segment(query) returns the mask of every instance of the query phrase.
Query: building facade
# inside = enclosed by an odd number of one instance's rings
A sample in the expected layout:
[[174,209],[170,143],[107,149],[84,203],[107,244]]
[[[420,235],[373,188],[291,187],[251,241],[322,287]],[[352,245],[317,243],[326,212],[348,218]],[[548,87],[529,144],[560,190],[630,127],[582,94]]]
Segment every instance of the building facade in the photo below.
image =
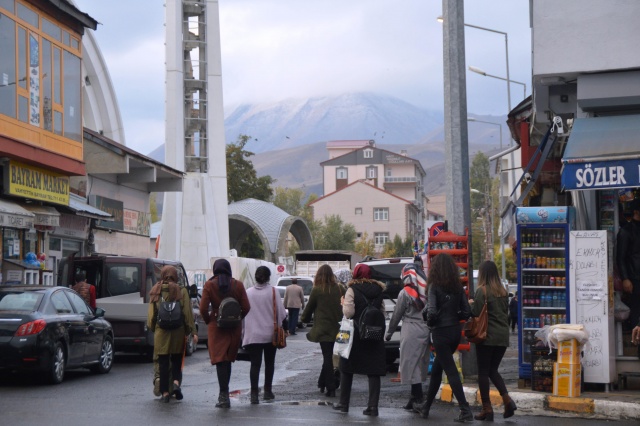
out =
[[409,157],[404,153],[399,154],[376,147],[374,140],[342,140],[328,142],[329,160],[322,162],[323,174],[323,191],[325,195],[313,203],[315,219],[320,219],[329,214],[337,214],[347,223],[354,224],[359,238],[365,234],[374,239],[377,248],[381,249],[387,241],[392,241],[398,234],[404,241],[407,237],[419,240],[423,238],[428,200],[424,193],[424,181],[426,174],[419,161]]

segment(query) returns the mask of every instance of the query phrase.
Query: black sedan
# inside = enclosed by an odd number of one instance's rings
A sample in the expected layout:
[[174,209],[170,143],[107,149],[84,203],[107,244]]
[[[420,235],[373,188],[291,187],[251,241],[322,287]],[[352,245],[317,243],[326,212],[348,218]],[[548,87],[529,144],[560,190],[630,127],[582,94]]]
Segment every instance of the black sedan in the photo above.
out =
[[112,325],[103,318],[105,310],[98,308],[94,312],[76,292],[69,288],[19,285],[21,286],[0,286],[0,370],[11,371],[43,371],[50,383],[57,384],[63,381],[65,370],[76,368],[88,368],[94,372],[105,374],[111,370],[114,354]]

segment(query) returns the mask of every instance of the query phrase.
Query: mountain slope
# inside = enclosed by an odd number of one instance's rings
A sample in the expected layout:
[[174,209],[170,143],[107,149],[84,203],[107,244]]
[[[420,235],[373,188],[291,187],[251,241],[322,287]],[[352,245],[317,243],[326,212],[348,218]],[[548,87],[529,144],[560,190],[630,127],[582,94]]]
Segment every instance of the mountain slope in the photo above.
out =
[[270,104],[243,105],[234,110],[225,120],[225,135],[228,142],[235,141],[240,134],[248,135],[257,140],[247,144],[247,149],[256,153],[294,147],[322,141],[341,139],[375,139],[378,143],[396,144],[417,142],[427,134],[442,125],[443,113],[425,110],[393,97],[369,93],[351,93],[333,97],[320,97],[304,99],[292,99]]

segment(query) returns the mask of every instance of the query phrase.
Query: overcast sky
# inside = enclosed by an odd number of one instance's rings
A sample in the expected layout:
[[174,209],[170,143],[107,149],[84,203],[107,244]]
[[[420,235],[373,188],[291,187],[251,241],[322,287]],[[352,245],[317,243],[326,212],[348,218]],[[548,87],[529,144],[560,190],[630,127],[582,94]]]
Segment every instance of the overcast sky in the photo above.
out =
[[[420,107],[443,111],[443,55],[442,24],[435,19],[443,13],[441,0],[254,0],[219,0],[225,117],[240,103],[258,103],[362,91],[392,95]],[[79,9],[87,13],[100,23],[95,34],[116,91],[124,124],[127,145],[145,155],[164,142],[164,0],[74,0]],[[465,23],[508,33],[510,80],[526,83],[528,96],[531,90],[531,49],[528,0],[465,0]],[[498,77],[506,78],[505,35],[466,27],[466,63]],[[507,113],[507,85],[505,81],[467,72],[467,91],[468,113],[502,115]],[[512,108],[523,99],[523,85],[512,83]]]

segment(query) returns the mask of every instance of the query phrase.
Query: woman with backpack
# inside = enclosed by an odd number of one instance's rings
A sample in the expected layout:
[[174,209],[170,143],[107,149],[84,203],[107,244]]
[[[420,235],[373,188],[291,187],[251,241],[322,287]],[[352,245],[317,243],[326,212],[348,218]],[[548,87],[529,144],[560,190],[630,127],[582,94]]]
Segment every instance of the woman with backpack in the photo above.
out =
[[[348,413],[353,378],[354,374],[368,375],[369,391],[367,408],[363,411],[363,415],[378,416],[378,405],[380,393],[381,377],[386,375],[386,362],[384,340],[384,313],[383,292],[385,285],[381,282],[371,279],[371,268],[365,264],[357,264],[354,270],[353,278],[348,284],[348,288],[343,299],[342,313],[345,317],[354,319],[354,327],[353,344],[348,359],[340,358],[341,383],[340,402],[332,407],[342,413]],[[381,314],[382,326],[378,336],[363,336],[361,331],[366,324],[378,323],[379,319]],[[364,319],[372,318],[371,322]]]
[[168,265],[161,269],[161,280],[154,285],[150,291],[147,326],[154,334],[154,357],[157,357],[159,365],[159,388],[161,395],[160,401],[167,403],[170,401],[169,384],[169,367],[171,363],[171,376],[173,380],[173,394],[177,400],[182,400],[183,396],[180,385],[182,380],[182,360],[184,353],[187,335],[192,334],[195,343],[198,339],[190,300],[188,294],[182,291],[178,283],[178,272],[174,266]]
[[453,392],[461,410],[459,416],[454,420],[458,422],[473,421],[474,418],[464,393],[461,381],[453,356],[460,342],[462,330],[461,320],[465,321],[471,316],[469,303],[459,276],[459,268],[453,258],[447,254],[438,254],[430,263],[428,278],[428,296],[426,318],[427,324],[431,330],[431,337],[435,353],[426,400],[422,406],[416,404],[415,410],[419,412],[422,418],[428,418],[430,408],[441,385],[443,369],[446,374]]
[[400,348],[400,358],[399,371],[402,384],[407,384],[411,386],[411,396],[408,402],[403,408],[407,410],[413,410],[414,404],[423,404],[423,394],[422,383],[427,380],[429,360],[430,332],[422,317],[422,312],[426,302],[427,278],[420,263],[409,263],[403,268],[401,276],[403,287],[397,298],[395,307],[389,325],[385,340],[390,341],[398,325],[402,321]]
[[302,314],[301,321],[306,324],[313,319],[313,326],[306,336],[309,341],[319,343],[322,352],[323,362],[317,385],[322,393],[326,387],[326,397],[336,397],[336,382],[333,365],[333,349],[342,316],[342,311],[340,303],[343,294],[329,265],[325,264],[319,267],[315,276],[312,290],[307,305]]
[[231,266],[226,259],[218,259],[214,262],[213,269],[214,276],[206,282],[203,288],[199,309],[204,322],[208,325],[208,348],[211,364],[216,366],[219,388],[219,394],[217,408],[230,408],[229,389],[232,362],[236,359],[242,336],[242,325],[240,321],[234,326],[218,327],[218,321],[219,309],[224,300],[230,297],[236,300],[240,306],[242,319],[249,313],[251,308],[244,285],[241,281],[232,278]]
[[244,333],[242,345],[249,353],[250,361],[250,381],[251,385],[250,404],[259,404],[259,377],[264,353],[265,373],[263,398],[266,402],[276,398],[271,389],[275,368],[275,359],[277,348],[273,345],[274,327],[282,325],[284,329],[288,329],[286,322],[287,313],[282,302],[279,292],[270,283],[271,271],[265,266],[259,266],[255,273],[256,285],[247,290],[247,296],[252,308],[249,314],[244,319]]
[[479,316],[486,301],[488,318],[486,339],[481,343],[476,344],[478,372],[478,383],[482,404],[482,410],[474,419],[493,421],[494,414],[490,398],[490,379],[503,398],[504,408],[504,418],[512,417],[517,408],[515,403],[510,397],[504,382],[498,370],[499,366],[509,344],[509,327],[508,294],[501,281],[496,264],[491,261],[484,261],[479,268],[478,288],[473,299],[471,312],[474,317]]

